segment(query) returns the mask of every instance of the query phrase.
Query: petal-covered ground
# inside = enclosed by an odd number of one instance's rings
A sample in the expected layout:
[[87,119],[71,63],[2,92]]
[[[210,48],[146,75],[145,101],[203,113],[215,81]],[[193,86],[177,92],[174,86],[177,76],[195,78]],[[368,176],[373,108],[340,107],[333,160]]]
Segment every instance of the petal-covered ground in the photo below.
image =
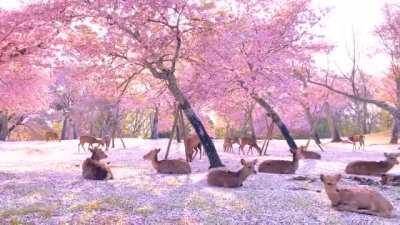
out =
[[[141,224],[360,224],[365,225],[388,224],[399,225],[400,187],[375,185],[369,187],[383,193],[395,206],[395,218],[383,218],[333,210],[319,179],[320,173],[342,173],[347,163],[354,160],[383,160],[383,152],[398,152],[397,147],[392,145],[371,145],[366,147],[366,151],[358,150],[354,152],[350,144],[325,144],[321,160],[301,160],[299,169],[296,175],[273,175],[260,173],[249,177],[241,188],[231,189],[209,187],[205,180],[209,164],[205,156],[192,162],[192,175],[158,175],[149,162],[142,159],[143,155],[155,147],[166,148],[167,139],[154,140],[126,139],[127,149],[122,149],[118,140],[117,147],[108,153],[115,179],[110,181],[88,181],[81,178],[81,163],[90,153],[77,153],[77,141],[47,142],[8,142],[0,143],[0,224]],[[284,141],[272,141],[268,151],[268,156],[258,157],[245,155],[245,159],[291,159],[290,154]],[[222,152],[222,140],[215,141],[222,159],[228,168],[235,170],[240,168],[240,157],[237,153],[238,146],[234,146],[235,154]],[[170,158],[184,158],[183,145],[172,144]],[[357,184],[344,176],[340,183],[341,186]],[[399,172],[400,166],[396,166],[390,172],[394,173]],[[307,176],[308,180],[295,180],[300,176]],[[318,151],[315,146],[311,146],[312,150]],[[163,150],[159,158],[165,156]]]

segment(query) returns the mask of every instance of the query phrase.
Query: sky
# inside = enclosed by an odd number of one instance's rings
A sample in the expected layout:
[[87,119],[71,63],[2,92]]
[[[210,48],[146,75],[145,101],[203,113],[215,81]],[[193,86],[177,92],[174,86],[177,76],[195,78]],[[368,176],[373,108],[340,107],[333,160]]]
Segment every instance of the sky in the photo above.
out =
[[[351,70],[350,50],[352,49],[353,37],[354,32],[360,55],[359,61],[361,67],[366,73],[377,76],[382,76],[388,70],[389,60],[384,54],[376,54],[381,42],[373,35],[374,28],[383,21],[382,9],[385,3],[400,3],[400,0],[312,0],[312,4],[316,7],[328,7],[332,8],[330,12],[323,21],[324,27],[319,32],[325,36],[328,41],[336,46],[334,50],[327,56],[318,56],[316,59],[319,65],[324,68],[326,67],[339,72],[347,72]],[[18,7],[18,0],[0,0],[0,8],[10,9],[14,9]]]

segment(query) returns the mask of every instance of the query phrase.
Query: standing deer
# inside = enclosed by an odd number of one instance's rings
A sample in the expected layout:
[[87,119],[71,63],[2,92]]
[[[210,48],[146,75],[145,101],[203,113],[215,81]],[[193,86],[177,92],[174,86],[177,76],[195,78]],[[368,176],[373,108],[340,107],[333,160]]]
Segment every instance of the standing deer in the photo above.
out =
[[143,159],[151,161],[152,165],[154,168],[158,173],[167,174],[187,174],[191,173],[191,168],[189,163],[182,160],[163,160],[159,161],[157,156],[161,149],[155,149],[150,151],[150,152],[143,156]]
[[88,143],[90,148],[91,147],[92,147],[94,143],[96,143],[99,145],[96,147],[103,146],[105,144],[103,139],[99,139],[92,136],[84,135],[83,135],[79,137],[78,151],[79,153],[81,145],[82,147],[85,151],[84,144],[87,143]]
[[293,151],[293,156],[292,161],[282,160],[266,160],[261,163],[258,168],[259,173],[260,172],[266,173],[281,174],[294,174],[298,168],[299,164],[299,160],[303,157],[300,150],[296,149],[297,150]]
[[383,196],[379,193],[373,190],[366,188],[362,187],[340,188],[337,187],[337,183],[341,178],[341,174],[335,175],[321,175],[320,178],[324,185],[327,195],[331,202],[333,208],[342,211],[347,211],[365,214],[380,216],[385,217],[389,217],[392,215],[393,207],[391,203]]
[[89,151],[93,154],[92,155],[91,157],[86,159],[82,165],[82,175],[85,179],[96,180],[104,180],[113,179],[113,175],[111,171],[111,170],[107,164],[101,162],[99,161],[108,157],[104,152],[104,151],[97,147],[91,148],[93,147],[89,147]]
[[353,145],[353,150],[357,150],[356,149],[357,142],[359,142],[359,149],[361,149],[361,147],[364,151],[365,149],[365,136],[363,135],[353,135],[348,138],[348,139]]
[[257,159],[254,160],[250,162],[246,162],[244,159],[240,159],[242,160],[240,161],[243,166],[239,171],[235,172],[230,171],[226,170],[216,169],[209,172],[207,176],[207,181],[209,185],[214,186],[230,188],[233,188],[242,186],[244,181],[246,180],[248,176],[252,174],[256,174],[255,166],[257,162]]
[[112,138],[108,135],[106,135],[102,137],[103,145],[104,143],[106,147],[106,151],[108,151],[110,145],[111,139]]
[[187,137],[186,137],[184,141],[185,145],[185,150],[186,158],[187,162],[192,162],[193,160],[199,152],[199,157],[201,160],[202,153],[201,142],[199,138],[196,134],[192,134]]
[[256,148],[256,149],[260,156],[261,154],[261,148],[257,145],[257,141],[251,138],[246,137],[240,138],[240,142],[239,153],[239,155],[241,150],[243,154],[245,154],[244,149],[245,146],[248,145],[249,145],[249,148],[247,154],[248,156],[250,152],[253,154],[253,150],[252,152],[253,147]]
[[224,142],[223,146],[224,152],[233,152],[233,144],[237,143],[237,144],[241,145],[240,144],[239,138],[236,137],[236,138],[225,137],[224,140]]
[[45,137],[46,141],[55,140],[61,141],[59,138],[57,133],[52,131],[48,131],[45,133]]
[[390,170],[394,165],[399,164],[399,162],[396,158],[400,156],[400,153],[384,153],[384,155],[386,159],[383,161],[375,162],[377,161],[356,161],[349,163],[346,167],[345,172],[348,174],[365,175],[376,176],[380,176]]

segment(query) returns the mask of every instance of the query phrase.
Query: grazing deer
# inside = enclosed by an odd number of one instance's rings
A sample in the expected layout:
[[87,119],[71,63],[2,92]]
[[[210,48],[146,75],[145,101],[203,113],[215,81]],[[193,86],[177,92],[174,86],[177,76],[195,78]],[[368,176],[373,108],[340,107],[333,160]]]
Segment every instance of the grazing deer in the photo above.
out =
[[202,153],[201,142],[199,138],[196,134],[192,134],[187,137],[186,137],[184,141],[186,149],[185,148],[186,158],[187,162],[192,162],[193,160],[199,152],[199,157],[201,160]]
[[247,145],[249,145],[249,148],[247,154],[248,156],[250,152],[250,150],[253,155],[252,147],[256,148],[257,152],[261,155],[261,148],[257,145],[257,141],[251,138],[246,137],[240,138],[240,142],[239,153],[239,155],[241,150],[244,155],[244,147]]
[[377,161],[356,161],[349,163],[346,167],[345,172],[348,174],[365,175],[376,176],[380,176],[390,170],[394,165],[399,164],[399,162],[397,159],[400,155],[399,153],[384,153],[384,155],[386,159],[383,161],[375,162]]
[[353,150],[356,150],[356,146],[358,141],[360,145],[359,148],[359,149],[363,148],[361,149],[365,150],[365,136],[363,135],[353,135],[348,138],[348,139],[353,145]]
[[294,174],[298,168],[299,164],[299,160],[303,157],[300,150],[298,149],[294,151],[293,152],[293,156],[292,161],[282,160],[266,160],[261,163],[258,168],[259,173],[260,172],[266,173],[281,174]]
[[381,177],[381,181],[380,181],[382,185],[387,185],[400,186],[400,175],[387,174],[383,174]]
[[253,160],[254,161],[247,162],[243,159],[240,161],[243,166],[239,171],[235,172],[230,171],[226,170],[216,169],[209,172],[207,176],[207,181],[209,185],[214,186],[230,188],[238,187],[242,186],[244,181],[246,180],[248,176],[252,174],[256,174],[255,166],[257,162],[257,159]]
[[157,157],[158,153],[162,150],[160,149],[155,149],[150,151],[150,152],[143,156],[143,159],[152,161],[151,162],[154,168],[158,173],[167,174],[187,174],[191,173],[191,168],[189,163],[182,160],[163,160],[159,161]]
[[45,133],[45,137],[46,141],[55,140],[61,141],[59,138],[57,133],[52,131],[48,131]]
[[383,196],[379,193],[373,190],[366,188],[362,187],[340,188],[337,187],[337,183],[341,178],[341,174],[335,175],[321,175],[320,178],[324,184],[325,190],[331,202],[333,208],[342,211],[347,211],[359,213],[379,216],[386,217],[390,217],[393,211],[393,207],[391,203]]
[[321,159],[321,155],[319,153],[311,151],[307,151],[307,146],[300,146],[299,149],[304,159]]
[[101,162],[99,161],[108,157],[104,152],[104,151],[97,147],[91,148],[93,147],[89,147],[89,151],[93,154],[92,155],[91,157],[86,159],[84,162],[82,166],[82,175],[85,179],[96,180],[104,180],[113,179],[113,175],[110,168],[107,164]]
[[84,135],[83,135],[79,137],[78,151],[79,153],[81,145],[82,147],[85,151],[84,144],[87,143],[88,143],[90,148],[91,147],[92,147],[94,143],[96,143],[99,145],[96,147],[103,146],[105,144],[103,139],[99,139],[92,136]]

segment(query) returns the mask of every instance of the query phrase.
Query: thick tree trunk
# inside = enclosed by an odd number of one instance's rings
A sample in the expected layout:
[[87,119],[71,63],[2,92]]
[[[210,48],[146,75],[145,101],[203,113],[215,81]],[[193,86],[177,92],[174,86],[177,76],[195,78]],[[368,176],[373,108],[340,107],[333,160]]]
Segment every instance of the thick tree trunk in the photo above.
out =
[[251,136],[253,140],[257,140],[257,138],[254,126],[253,119],[253,114],[252,116],[254,108],[253,106],[249,112],[249,120],[248,120],[250,128],[251,134]]
[[153,139],[158,139],[159,137],[158,132],[159,110],[159,109],[156,105],[154,112],[153,119],[152,117],[151,129],[151,133],[150,138]]
[[64,117],[63,124],[61,132],[61,138],[59,139],[63,140],[67,140],[68,138],[68,131],[69,121],[69,117],[65,115]]
[[2,111],[1,113],[0,111],[0,141],[5,141],[8,135],[8,116],[6,112]]
[[313,116],[310,110],[306,105],[302,105],[306,116],[307,121],[310,127],[310,135],[314,140],[316,144],[320,145],[321,143],[321,141],[316,128],[317,124],[315,123],[317,122]]
[[330,106],[328,102],[325,102],[325,110],[328,122],[329,127],[332,140],[330,141],[335,142],[342,142],[342,141],[337,124],[336,118],[333,114],[331,110]]
[[264,99],[255,95],[252,95],[253,99],[262,107],[267,111],[267,114],[272,120],[279,129],[289,146],[291,152],[293,152],[296,148],[297,150],[297,146],[287,127],[276,112],[275,111]]
[[398,119],[394,118],[393,128],[392,128],[390,144],[398,144],[398,137],[400,125],[400,119]]
[[173,95],[185,114],[189,122],[190,122],[199,138],[207,154],[210,164],[210,168],[222,167],[224,166],[219,157],[213,142],[206,131],[201,121],[195,113],[192,108],[190,104],[184,95],[179,88],[176,81],[175,77],[171,76],[168,81],[168,87],[170,91]]

